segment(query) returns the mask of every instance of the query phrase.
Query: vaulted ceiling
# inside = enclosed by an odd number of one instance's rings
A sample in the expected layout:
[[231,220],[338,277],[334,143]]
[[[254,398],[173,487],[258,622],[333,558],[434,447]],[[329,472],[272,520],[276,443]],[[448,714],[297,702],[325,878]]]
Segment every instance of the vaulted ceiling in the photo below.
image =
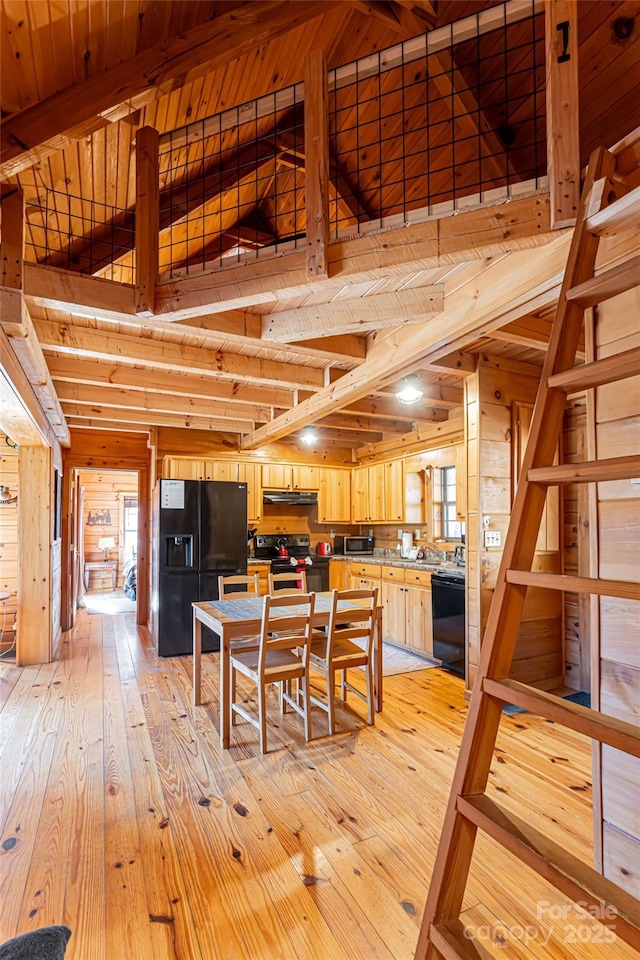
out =
[[[307,284],[294,246],[280,261],[282,275],[233,265],[212,275],[207,268],[229,250],[256,250],[303,231],[304,156],[286,110],[263,122],[256,144],[270,143],[257,190],[258,146],[221,138],[209,166],[191,151],[167,153],[161,176],[165,235],[156,316],[141,321],[123,289],[116,309],[96,309],[93,299],[71,283],[55,291],[34,273],[25,286],[26,302],[68,423],[136,430],[145,425],[181,426],[243,436],[323,391],[335,391],[335,400],[318,422],[326,449],[373,449],[411,431],[442,423],[460,407],[469,354],[482,352],[539,365],[545,354],[551,306],[566,245],[523,225],[533,217],[532,207],[513,207],[512,221],[487,239],[470,213],[452,222],[451,232],[469,222],[469,239],[444,258],[442,232],[437,236],[438,256],[428,255],[426,235],[416,234],[414,251],[398,242],[395,262],[378,235],[333,245],[334,268],[325,284]],[[141,126],[154,126],[169,144],[170,132],[301,81],[306,54],[321,47],[329,69],[497,5],[496,0],[336,0],[154,3],[149,0],[84,0],[78,3],[5,0],[2,4],[2,197],[22,189],[28,207],[26,260],[128,281],[135,191],[135,141]],[[640,124],[638,2],[580,0],[579,7],[580,126],[582,162],[597,143],[611,144]],[[542,249],[536,256],[550,263],[544,291],[532,279],[526,305],[515,316],[497,299],[484,325],[464,325],[465,304],[506,267],[502,254],[518,247],[505,241],[521,230],[523,246],[556,243],[558,270]],[[371,172],[344,159],[330,203],[332,221],[345,229],[392,209],[373,208],[377,202]],[[441,82],[463,125],[471,107],[468,97],[473,51],[460,49],[454,71],[443,71]],[[90,270],[86,263],[87,236],[68,241],[68,213],[59,198],[77,197],[88,222],[92,218]],[[45,196],[54,209],[60,235],[44,254],[29,244],[38,238],[38,206]],[[515,86],[514,126],[537,113],[536,72]],[[393,396],[402,374],[418,371],[426,396],[409,412]],[[483,120],[485,143],[503,145],[513,133],[491,110]],[[184,220],[190,210],[203,211],[222,225],[213,239]],[[452,319],[466,334],[451,328],[448,352],[440,330],[450,303]],[[336,131],[335,142],[344,158],[355,149],[346,132]],[[532,165],[514,146],[508,163],[522,171]],[[100,233],[107,221],[118,223],[117,241]],[[294,196],[284,212],[275,201],[274,178],[281,197]],[[364,363],[373,371],[357,384]],[[298,423],[285,438],[296,444]],[[181,278],[192,284],[182,297]],[[450,77],[468,78],[456,88]]]

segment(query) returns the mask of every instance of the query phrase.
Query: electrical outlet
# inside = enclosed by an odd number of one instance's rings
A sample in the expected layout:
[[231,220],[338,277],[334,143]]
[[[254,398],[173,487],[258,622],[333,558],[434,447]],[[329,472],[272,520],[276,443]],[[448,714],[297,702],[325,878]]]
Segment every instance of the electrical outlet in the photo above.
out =
[[398,529],[397,537],[399,541],[400,540],[401,540],[403,536],[403,531],[402,529]]
[[486,548],[493,547],[501,547],[501,532],[498,530],[486,530],[484,534],[484,542]]

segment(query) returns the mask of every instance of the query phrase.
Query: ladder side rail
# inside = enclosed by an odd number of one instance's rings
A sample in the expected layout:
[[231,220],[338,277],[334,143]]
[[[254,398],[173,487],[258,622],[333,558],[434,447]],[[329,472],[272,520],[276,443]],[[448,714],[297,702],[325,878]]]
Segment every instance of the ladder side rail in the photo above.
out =
[[501,703],[484,693],[482,687],[484,678],[501,679],[508,677],[515,649],[527,587],[507,583],[507,569],[531,569],[540,524],[546,500],[546,488],[527,481],[529,469],[553,465],[565,407],[566,393],[548,386],[548,377],[573,366],[583,320],[583,308],[566,300],[567,291],[593,275],[599,239],[585,230],[586,213],[592,201],[592,185],[614,173],[615,158],[602,146],[591,155],[547,354],[536,399],[529,437],[486,629],[435,864],[415,953],[415,960],[437,960],[437,951],[429,939],[430,928],[459,917],[474,848],[477,828],[457,810],[457,797],[483,793],[486,787],[502,710]]

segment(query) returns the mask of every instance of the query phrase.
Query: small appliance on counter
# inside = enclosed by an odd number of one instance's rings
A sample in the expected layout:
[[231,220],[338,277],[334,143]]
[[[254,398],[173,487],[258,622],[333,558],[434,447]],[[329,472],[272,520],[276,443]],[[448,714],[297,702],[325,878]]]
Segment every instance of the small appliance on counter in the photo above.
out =
[[316,546],[316,555],[322,557],[328,557],[332,555],[332,546],[330,542],[323,541],[325,542],[318,542]]
[[374,537],[338,535],[334,539],[334,547],[336,555],[373,555],[374,549]]

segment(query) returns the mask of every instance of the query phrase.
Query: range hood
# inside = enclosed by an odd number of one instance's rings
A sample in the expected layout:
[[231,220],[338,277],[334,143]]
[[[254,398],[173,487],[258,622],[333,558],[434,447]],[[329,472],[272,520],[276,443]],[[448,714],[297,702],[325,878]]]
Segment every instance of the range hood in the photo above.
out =
[[293,491],[279,491],[263,490],[263,502],[266,504],[284,504],[313,505],[317,504],[317,492]]

